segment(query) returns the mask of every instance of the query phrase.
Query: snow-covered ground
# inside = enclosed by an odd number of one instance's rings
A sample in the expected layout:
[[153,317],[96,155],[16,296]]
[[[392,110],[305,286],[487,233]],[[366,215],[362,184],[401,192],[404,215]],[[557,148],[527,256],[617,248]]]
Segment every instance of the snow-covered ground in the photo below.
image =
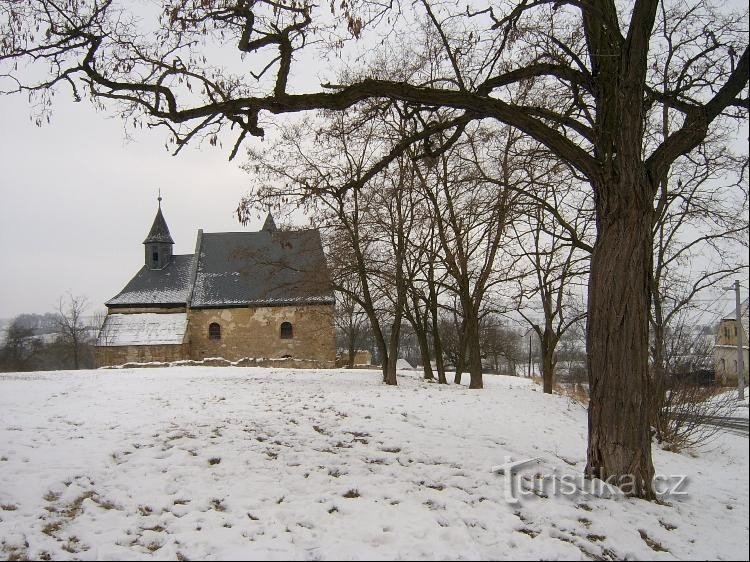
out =
[[487,376],[485,391],[424,383],[413,373],[403,373],[398,388],[383,387],[378,371],[295,371],[279,369],[185,367],[166,369],[140,369],[0,375],[0,558],[85,559],[577,559],[600,558],[661,559],[748,559],[748,439],[723,433],[708,450],[692,455],[655,451],[656,471],[663,475],[688,475],[683,494],[655,503],[619,498],[603,498],[580,491],[574,498],[540,490],[510,504],[506,486],[512,476],[490,471],[506,461],[539,457],[517,477],[527,488],[536,474],[578,478],[585,465],[586,412],[565,397],[543,395],[533,383],[524,379]]

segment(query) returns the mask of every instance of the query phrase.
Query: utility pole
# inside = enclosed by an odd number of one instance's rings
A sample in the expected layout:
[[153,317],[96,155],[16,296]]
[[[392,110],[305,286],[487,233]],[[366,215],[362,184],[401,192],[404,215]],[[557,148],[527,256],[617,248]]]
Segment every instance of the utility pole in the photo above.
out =
[[742,322],[742,317],[740,293],[740,285],[739,280],[735,280],[733,288],[734,288],[736,300],[736,321],[737,343],[737,366],[738,388],[738,400],[744,400],[744,388],[745,384],[744,375],[744,357],[743,342],[744,338]]

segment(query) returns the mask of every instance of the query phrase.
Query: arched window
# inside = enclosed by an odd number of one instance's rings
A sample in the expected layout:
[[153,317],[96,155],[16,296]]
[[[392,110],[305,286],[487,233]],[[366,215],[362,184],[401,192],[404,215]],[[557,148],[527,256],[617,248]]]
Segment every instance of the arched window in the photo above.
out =
[[217,323],[214,322],[209,325],[208,333],[209,339],[216,340],[221,339],[221,326]]
[[281,339],[293,339],[293,328],[291,323],[287,322],[282,322],[280,329],[280,335]]

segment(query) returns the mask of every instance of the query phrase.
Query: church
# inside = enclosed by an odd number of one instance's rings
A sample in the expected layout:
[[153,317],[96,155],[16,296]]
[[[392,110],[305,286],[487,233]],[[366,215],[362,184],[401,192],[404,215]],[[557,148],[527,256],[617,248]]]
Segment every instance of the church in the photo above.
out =
[[279,230],[269,212],[261,231],[209,233],[198,230],[194,254],[180,255],[173,254],[173,240],[163,214],[159,196],[156,217],[145,241],[145,263],[120,292],[106,303],[108,312],[97,339],[96,350],[97,365],[101,367],[137,363],[166,363],[184,360],[198,361],[220,358],[233,362],[255,357],[256,364],[280,364],[301,360],[306,366],[331,367],[335,362],[334,297],[319,231],[315,229]]

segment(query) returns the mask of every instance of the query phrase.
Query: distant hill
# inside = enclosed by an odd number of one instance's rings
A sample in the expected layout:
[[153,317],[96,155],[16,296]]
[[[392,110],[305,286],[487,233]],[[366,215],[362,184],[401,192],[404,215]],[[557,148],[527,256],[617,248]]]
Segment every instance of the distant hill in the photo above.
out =
[[[51,343],[58,337],[58,327],[56,323],[56,316],[53,312],[44,314],[22,314],[14,318],[10,318],[0,319],[0,345],[4,344],[6,336],[6,330],[14,320],[20,321],[23,327],[27,328],[32,330],[34,339],[42,340],[46,343]],[[96,339],[100,327],[99,324],[102,320],[103,316],[99,314],[94,314],[83,317],[83,319],[88,328],[91,337]]]

